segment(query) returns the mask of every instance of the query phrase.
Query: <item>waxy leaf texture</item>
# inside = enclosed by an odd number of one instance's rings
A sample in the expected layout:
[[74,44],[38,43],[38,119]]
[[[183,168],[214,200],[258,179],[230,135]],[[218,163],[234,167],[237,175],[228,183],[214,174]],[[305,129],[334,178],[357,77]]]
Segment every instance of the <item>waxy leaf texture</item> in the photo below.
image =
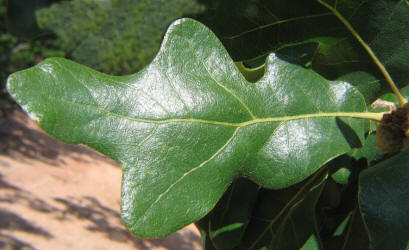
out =
[[57,58],[48,59],[37,66],[11,75],[8,80],[8,90],[28,114],[40,123],[41,127],[51,135],[68,143],[87,145],[111,157],[121,164],[123,170],[121,211],[124,222],[137,237],[155,237],[167,235],[204,216],[213,208],[233,180],[239,177],[245,177],[264,187],[278,189],[300,182],[314,172],[331,159],[361,145],[364,133],[369,127],[369,121],[343,116],[344,112],[366,112],[366,104],[361,94],[348,83],[328,81],[312,71],[279,59],[273,54],[267,58],[265,76],[255,83],[247,82],[241,74],[216,36],[202,24],[190,19],[180,19],[170,26],[164,38],[160,51],[150,65],[138,73],[119,77],[102,74],[68,60]]

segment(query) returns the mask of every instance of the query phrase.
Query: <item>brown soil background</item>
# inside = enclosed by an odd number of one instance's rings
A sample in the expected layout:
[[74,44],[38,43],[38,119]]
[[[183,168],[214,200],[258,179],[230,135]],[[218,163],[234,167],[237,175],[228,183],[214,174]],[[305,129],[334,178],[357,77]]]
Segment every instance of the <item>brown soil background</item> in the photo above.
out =
[[112,249],[169,249],[174,250],[201,249],[201,240],[197,229],[191,225],[165,238],[145,240],[135,238],[121,222],[119,211],[120,196],[121,171],[118,164],[106,157],[84,146],[75,146],[62,143],[48,136],[20,110],[13,110],[0,112],[0,249],[93,249],[97,250]]

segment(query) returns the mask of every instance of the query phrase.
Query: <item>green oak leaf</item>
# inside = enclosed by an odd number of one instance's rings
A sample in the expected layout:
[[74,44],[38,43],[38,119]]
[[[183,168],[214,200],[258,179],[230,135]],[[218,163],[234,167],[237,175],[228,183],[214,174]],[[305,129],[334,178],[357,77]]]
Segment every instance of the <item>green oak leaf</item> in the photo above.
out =
[[407,163],[409,160],[409,152],[406,150],[393,157],[378,164],[373,167],[363,171],[360,176],[359,189],[359,205],[369,234],[371,249],[377,250],[384,249],[405,249],[409,240],[409,191],[408,187],[409,177],[409,169]]
[[353,118],[357,112],[366,112],[366,104],[361,94],[346,82],[330,82],[311,70],[282,61],[274,55],[269,56],[264,77],[255,83],[247,82],[238,70],[222,45],[213,33],[202,24],[190,19],[181,19],[174,22],[168,29],[159,52],[150,65],[137,74],[117,77],[100,73],[65,59],[55,58],[47,60],[33,68],[12,74],[8,80],[8,90],[23,108],[51,135],[68,143],[87,145],[109,156],[121,164],[123,169],[121,210],[123,220],[133,233],[140,237],[155,237],[167,235],[186,225],[203,217],[212,209],[234,179],[243,176],[266,188],[283,188],[302,181],[331,159],[348,151],[353,147],[359,146],[370,123],[366,120]]

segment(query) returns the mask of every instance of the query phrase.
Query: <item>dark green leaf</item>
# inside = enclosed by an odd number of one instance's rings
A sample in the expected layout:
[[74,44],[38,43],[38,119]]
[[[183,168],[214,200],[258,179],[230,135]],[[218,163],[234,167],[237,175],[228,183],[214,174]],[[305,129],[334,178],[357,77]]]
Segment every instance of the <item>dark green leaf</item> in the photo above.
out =
[[200,220],[196,222],[195,223],[196,227],[198,228],[201,235],[202,241],[202,246],[203,250],[215,250],[215,248],[210,238],[209,231],[209,217],[205,217]]
[[270,245],[269,249],[283,250],[288,249],[288,250],[295,249],[323,249],[322,244],[319,238],[319,233],[316,221],[315,214],[316,204],[325,185],[325,181],[323,181],[317,186],[312,187],[302,200],[296,203],[288,212],[285,216],[277,232],[277,235]]
[[258,184],[270,188],[283,188],[301,181],[313,173],[328,160],[349,151],[351,147],[360,145],[370,122],[360,119],[334,117],[366,110],[366,104],[358,91],[345,82],[330,82],[310,70],[285,62],[272,55],[268,59],[265,76],[255,84],[246,81],[214,34],[201,24],[190,19],[181,19],[171,25],[164,39],[160,52],[149,66],[137,74],[119,77],[109,76],[64,59],[50,59],[33,68],[11,75],[8,80],[9,91],[25,110],[50,134],[64,141],[75,144],[82,143],[94,148],[118,161],[123,167],[122,192],[122,216],[126,224],[137,236],[146,237],[163,236],[201,218],[213,208],[231,182],[239,176],[246,176]]
[[264,189],[260,190],[257,202],[253,210],[252,219],[246,230],[246,232],[241,244],[241,248],[248,249],[259,249],[264,247],[270,249],[298,249],[305,245],[308,246],[320,239],[316,230],[315,209],[315,205],[325,183],[325,173],[317,173],[303,182],[281,190],[272,190]]
[[364,224],[362,217],[360,213],[359,209],[355,209],[350,212],[340,224],[333,234],[331,238],[326,240],[324,245],[325,249],[336,250],[357,250],[370,249],[369,244],[369,236]]
[[353,211],[351,219],[347,228],[346,229],[342,238],[342,249],[355,250],[370,249],[369,244],[370,243],[369,239],[369,235],[363,221],[360,211],[357,209]]
[[369,231],[370,237],[371,247],[376,250],[393,249],[405,249],[408,243],[409,237],[409,191],[408,187],[409,179],[409,170],[407,162],[409,162],[409,152],[405,151],[387,160],[382,162],[371,168],[362,172],[360,177],[359,192],[359,199],[361,211],[366,225]]
[[245,230],[251,218],[252,210],[257,197],[259,186],[252,182],[246,179],[240,178],[233,183],[218,202],[216,206],[202,221],[206,220],[206,223],[199,223],[199,227],[207,231],[210,236],[212,244],[214,245],[216,249],[231,249],[239,245]]

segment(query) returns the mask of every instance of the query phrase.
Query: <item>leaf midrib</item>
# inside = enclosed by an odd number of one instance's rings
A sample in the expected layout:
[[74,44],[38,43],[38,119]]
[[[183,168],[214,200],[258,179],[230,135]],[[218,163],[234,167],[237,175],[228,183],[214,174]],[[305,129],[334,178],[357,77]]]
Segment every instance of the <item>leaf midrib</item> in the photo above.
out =
[[68,103],[77,106],[84,107],[89,109],[93,109],[115,117],[141,123],[145,123],[161,125],[165,124],[176,123],[197,123],[211,125],[221,126],[236,127],[240,127],[240,128],[263,123],[282,122],[286,122],[294,120],[306,119],[315,118],[325,118],[346,117],[363,119],[374,120],[376,121],[381,120],[383,113],[359,112],[338,112],[302,114],[298,115],[291,116],[273,117],[259,118],[237,123],[231,122],[226,122],[213,120],[209,120],[190,118],[179,118],[159,120],[141,119],[136,118],[112,112],[105,109],[87,104],[79,103],[75,103],[71,101],[66,100],[62,98],[58,98],[50,96],[47,96],[47,98]]

